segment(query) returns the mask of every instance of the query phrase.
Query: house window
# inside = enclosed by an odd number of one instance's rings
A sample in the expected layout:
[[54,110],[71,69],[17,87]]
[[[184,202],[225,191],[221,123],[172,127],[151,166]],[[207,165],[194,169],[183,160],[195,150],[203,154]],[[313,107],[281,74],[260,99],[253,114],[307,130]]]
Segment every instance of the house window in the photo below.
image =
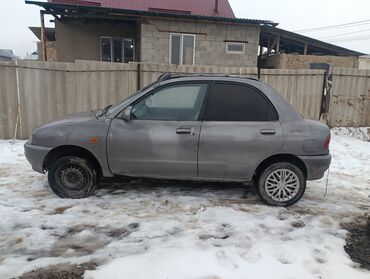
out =
[[170,64],[189,65],[194,65],[195,63],[195,35],[189,34],[178,34],[172,33],[170,36]]
[[101,61],[110,62],[122,62],[127,63],[134,60],[134,54],[135,48],[134,43],[134,39],[126,38],[101,37],[100,43],[101,47]]
[[230,42],[226,42],[226,53],[233,54],[244,54],[245,52],[245,43]]

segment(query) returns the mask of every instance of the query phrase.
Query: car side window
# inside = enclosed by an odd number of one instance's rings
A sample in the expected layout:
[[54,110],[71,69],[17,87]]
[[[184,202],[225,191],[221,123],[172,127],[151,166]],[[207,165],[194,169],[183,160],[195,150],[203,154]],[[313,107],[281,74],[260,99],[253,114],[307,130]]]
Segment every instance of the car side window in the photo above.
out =
[[198,120],[202,105],[203,100],[207,89],[208,84],[178,84],[159,89],[151,94],[146,96],[134,105],[132,111],[132,119],[143,120],[178,121],[194,121]]
[[278,120],[278,116],[274,107],[260,91],[252,86],[233,83],[216,83],[208,99],[206,107],[205,118],[206,121],[273,121]]

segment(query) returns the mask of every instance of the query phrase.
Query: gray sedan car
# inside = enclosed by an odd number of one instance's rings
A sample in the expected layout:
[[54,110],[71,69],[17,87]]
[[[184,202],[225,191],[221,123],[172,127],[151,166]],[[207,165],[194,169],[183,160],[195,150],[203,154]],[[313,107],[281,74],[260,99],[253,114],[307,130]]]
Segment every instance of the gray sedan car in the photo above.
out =
[[208,75],[176,75],[164,74],[157,81],[119,103],[100,110],[76,114],[57,120],[34,129],[32,137],[25,145],[25,153],[34,170],[41,173],[48,173],[48,179],[51,189],[61,198],[85,198],[93,193],[101,177],[124,176],[206,181],[216,181],[254,183],[262,200],[268,204],[279,206],[288,206],[297,202],[304,194],[307,180],[321,179],[330,165],[331,157],[329,153],[330,131],[328,127],[320,122],[304,118],[294,110],[283,97],[268,85],[256,79],[226,76]]

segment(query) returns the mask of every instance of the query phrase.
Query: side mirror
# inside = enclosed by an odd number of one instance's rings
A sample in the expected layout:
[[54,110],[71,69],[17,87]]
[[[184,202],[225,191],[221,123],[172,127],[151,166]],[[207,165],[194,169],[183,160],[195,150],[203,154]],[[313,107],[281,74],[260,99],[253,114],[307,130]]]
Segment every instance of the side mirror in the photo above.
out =
[[128,106],[121,114],[120,118],[126,121],[127,121],[131,120],[132,106]]

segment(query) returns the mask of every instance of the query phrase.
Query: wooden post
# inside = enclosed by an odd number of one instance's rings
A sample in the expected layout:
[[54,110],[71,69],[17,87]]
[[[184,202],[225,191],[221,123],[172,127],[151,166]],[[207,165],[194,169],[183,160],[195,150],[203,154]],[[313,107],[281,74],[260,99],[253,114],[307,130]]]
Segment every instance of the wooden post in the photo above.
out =
[[280,34],[278,34],[276,38],[276,53],[278,53],[280,49]]
[[271,50],[270,46],[271,42],[271,38],[269,36],[268,40],[267,51],[267,56],[270,54]]
[[277,48],[275,48],[277,41],[277,39],[273,39],[275,40],[271,43],[273,44],[270,44],[270,39],[269,37],[269,41],[268,45],[269,44],[267,53],[268,55],[271,54],[272,50]]
[[308,43],[305,43],[304,48],[304,55],[307,55],[308,47]]
[[46,41],[45,30],[45,26],[44,11],[40,11],[40,15],[41,29],[41,46],[43,61],[47,61],[47,52]]

